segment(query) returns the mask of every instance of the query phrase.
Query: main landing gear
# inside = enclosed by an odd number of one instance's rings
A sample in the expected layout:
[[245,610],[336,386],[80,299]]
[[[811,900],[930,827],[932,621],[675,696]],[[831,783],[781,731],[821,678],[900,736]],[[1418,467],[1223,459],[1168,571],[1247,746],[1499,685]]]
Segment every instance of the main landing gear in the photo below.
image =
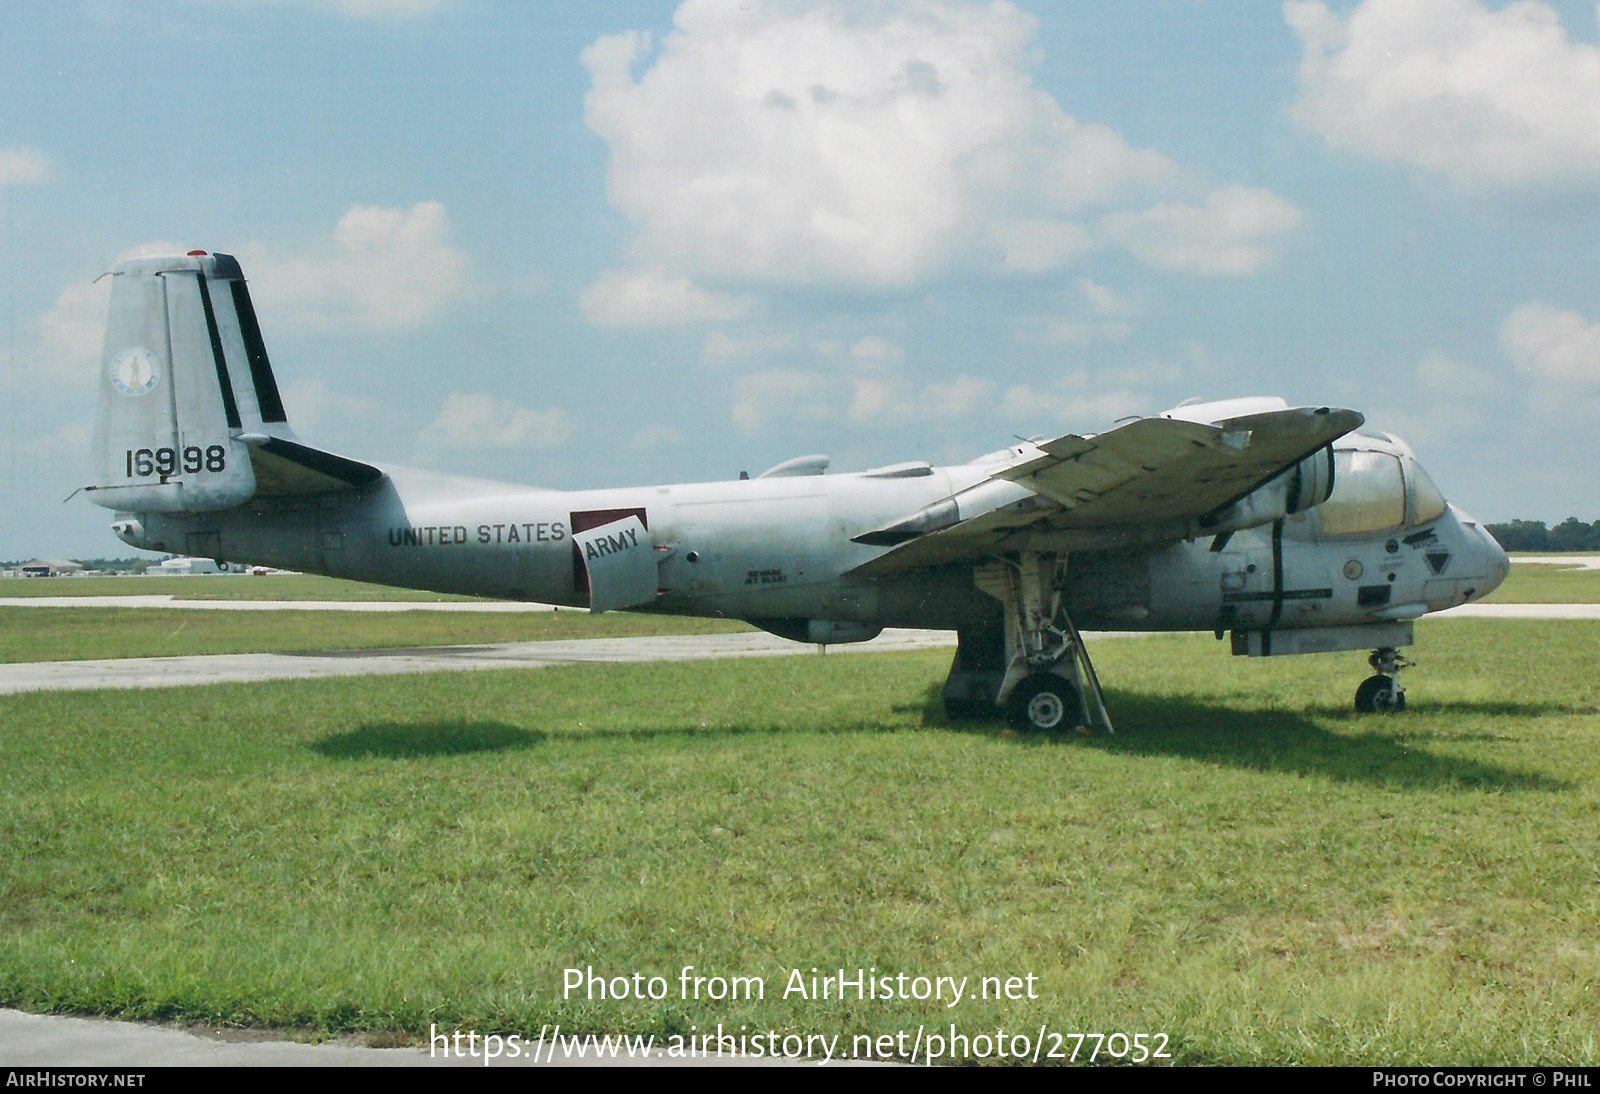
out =
[[1376,673],[1361,684],[1355,695],[1355,710],[1360,713],[1396,713],[1404,710],[1406,706],[1405,690],[1400,686],[1400,674],[1402,669],[1410,667],[1415,663],[1400,656],[1394,647],[1383,647],[1373,651],[1369,658],[1369,663]]
[[1002,604],[1003,631],[962,632],[956,658],[944,689],[945,710],[954,718],[1002,709],[1017,730],[1055,733],[1097,725],[1113,732],[1100,684],[1078,632],[1064,606],[1061,590],[1066,560],[1037,552],[1023,552],[978,566],[974,573],[976,586]]

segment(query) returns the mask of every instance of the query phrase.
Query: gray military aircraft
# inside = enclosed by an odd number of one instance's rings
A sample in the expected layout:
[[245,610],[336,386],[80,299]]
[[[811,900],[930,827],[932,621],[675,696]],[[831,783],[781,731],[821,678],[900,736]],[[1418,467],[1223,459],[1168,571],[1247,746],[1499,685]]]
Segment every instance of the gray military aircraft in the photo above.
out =
[[116,511],[113,530],[135,548],[262,564],[398,586],[583,607],[737,618],[799,643],[865,642],[887,626],[955,630],[959,644],[942,696],[951,715],[1005,712],[1021,727],[1044,731],[1112,722],[1078,629],[1231,631],[1233,654],[1257,657],[1368,649],[1375,674],[1359,686],[1358,711],[1402,710],[1400,647],[1411,644],[1416,617],[1486,596],[1507,576],[1508,558],[1482,525],[1448,503],[1401,440],[1363,431],[1359,412],[1259,398],[1188,404],[1099,433],[1022,442],[956,467],[912,462],[831,475],[824,455],[789,460],[753,479],[570,492],[509,485],[358,461],[304,444],[290,429],[241,267],[231,255],[195,253],[130,261],[115,268],[94,444],[95,482],[85,488],[94,502]]

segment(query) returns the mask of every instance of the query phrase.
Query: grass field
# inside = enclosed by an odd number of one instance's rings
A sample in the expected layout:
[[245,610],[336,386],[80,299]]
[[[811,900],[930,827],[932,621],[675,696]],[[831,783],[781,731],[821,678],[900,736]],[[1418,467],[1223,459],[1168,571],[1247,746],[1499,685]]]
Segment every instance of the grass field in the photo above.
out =
[[0,663],[239,653],[391,648],[637,636],[718,633],[754,629],[740,621],[615,613],[595,615],[582,611],[515,613],[284,611],[215,611],[150,608],[35,608],[0,604]]
[[[1204,636],[1101,641],[1095,650],[1120,732],[1114,737],[1044,739],[943,722],[936,699],[948,655],[918,654],[635,665],[0,698],[0,1005],[298,1029],[310,1036],[362,1029],[415,1037],[431,1026],[534,1034],[546,1022],[574,1031],[684,1032],[716,1025],[844,1034],[918,1028],[1166,1032],[1178,1063],[1600,1063],[1600,708],[1594,691],[1600,624],[1446,620],[1420,624],[1409,713],[1387,719],[1350,713],[1351,692],[1366,671],[1360,654],[1246,661]],[[1038,975],[1039,1000],[935,1003],[782,999],[788,971],[845,968],[929,976]],[[563,968],[664,976],[674,989],[662,1003],[561,999]],[[678,969],[766,978],[765,1002],[680,1001]]]
[[1600,570],[1585,570],[1574,566],[1541,563],[1537,564],[1514,564],[1506,581],[1484,600],[1490,603],[1600,603]]

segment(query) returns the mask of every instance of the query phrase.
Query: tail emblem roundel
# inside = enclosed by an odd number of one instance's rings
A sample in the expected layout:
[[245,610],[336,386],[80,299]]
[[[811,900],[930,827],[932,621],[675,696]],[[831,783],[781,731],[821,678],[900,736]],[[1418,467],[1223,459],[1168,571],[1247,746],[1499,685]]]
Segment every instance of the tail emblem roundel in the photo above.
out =
[[159,363],[151,352],[141,347],[135,347],[119,353],[112,361],[110,373],[113,384],[120,393],[129,396],[141,396],[153,389],[159,378]]

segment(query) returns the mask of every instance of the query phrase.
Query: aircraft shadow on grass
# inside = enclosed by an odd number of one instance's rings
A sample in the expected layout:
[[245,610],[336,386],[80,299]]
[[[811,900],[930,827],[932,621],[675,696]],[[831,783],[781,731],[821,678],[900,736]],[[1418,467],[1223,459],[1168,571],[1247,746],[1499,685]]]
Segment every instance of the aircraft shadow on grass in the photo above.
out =
[[[1573,789],[1567,781],[1470,759],[1436,753],[1420,746],[1463,739],[1430,734],[1408,737],[1404,714],[1382,722],[1363,720],[1361,727],[1370,731],[1349,735],[1334,734],[1301,713],[1286,711],[1246,711],[1178,696],[1159,696],[1111,692],[1108,698],[1117,733],[1072,737],[1075,745],[1129,755],[1176,756],[1232,768],[1310,776],[1403,789],[1461,788],[1494,791],[1544,791]],[[921,707],[926,725],[985,735],[1010,735],[1002,719],[953,722],[943,712],[939,685],[933,685]],[[1052,739],[1043,734],[1022,734],[1015,738],[1020,745],[1041,745]],[[1326,712],[1342,718],[1344,710]]]
[[[549,733],[491,721],[435,721],[412,723],[377,723],[312,741],[308,747],[323,755],[338,759],[392,758],[407,759],[485,752],[513,751],[532,747],[549,740]],[[738,724],[719,724],[711,726],[675,725],[623,728],[602,725],[562,738],[569,743],[682,738],[726,738],[746,736],[774,736],[786,732],[782,727]],[[831,724],[824,732],[841,735],[884,732],[886,727],[869,721]]]
[[517,750],[533,747],[546,739],[547,734],[503,723],[484,721],[437,721],[413,723],[377,723],[321,738],[309,744],[312,750],[335,759],[391,758],[402,759]]
[[[1287,711],[1245,711],[1183,697],[1113,693],[1110,699],[1118,733],[1069,737],[1074,746],[1130,755],[1175,756],[1232,768],[1310,776],[1405,789],[1461,788],[1494,791],[1571,790],[1571,783],[1548,776],[1430,751],[1425,745],[1465,742],[1492,743],[1502,739],[1482,734],[1457,737],[1424,732],[1408,736],[1405,716],[1362,722],[1363,733],[1335,734],[1302,713]],[[495,721],[430,721],[413,723],[375,723],[315,740],[310,749],[335,759],[409,759],[528,749],[549,739],[546,733]],[[931,685],[920,703],[896,708],[903,713],[921,714],[925,727],[1012,739],[1022,746],[1041,746],[1054,740],[1046,734],[1013,734],[1001,719],[951,722],[943,712],[939,685]],[[782,729],[736,725],[637,728],[595,730],[595,739],[781,735]],[[828,733],[840,734],[884,732],[885,726],[862,722],[829,726]],[[1329,716],[1344,717],[1344,711],[1328,711]]]

